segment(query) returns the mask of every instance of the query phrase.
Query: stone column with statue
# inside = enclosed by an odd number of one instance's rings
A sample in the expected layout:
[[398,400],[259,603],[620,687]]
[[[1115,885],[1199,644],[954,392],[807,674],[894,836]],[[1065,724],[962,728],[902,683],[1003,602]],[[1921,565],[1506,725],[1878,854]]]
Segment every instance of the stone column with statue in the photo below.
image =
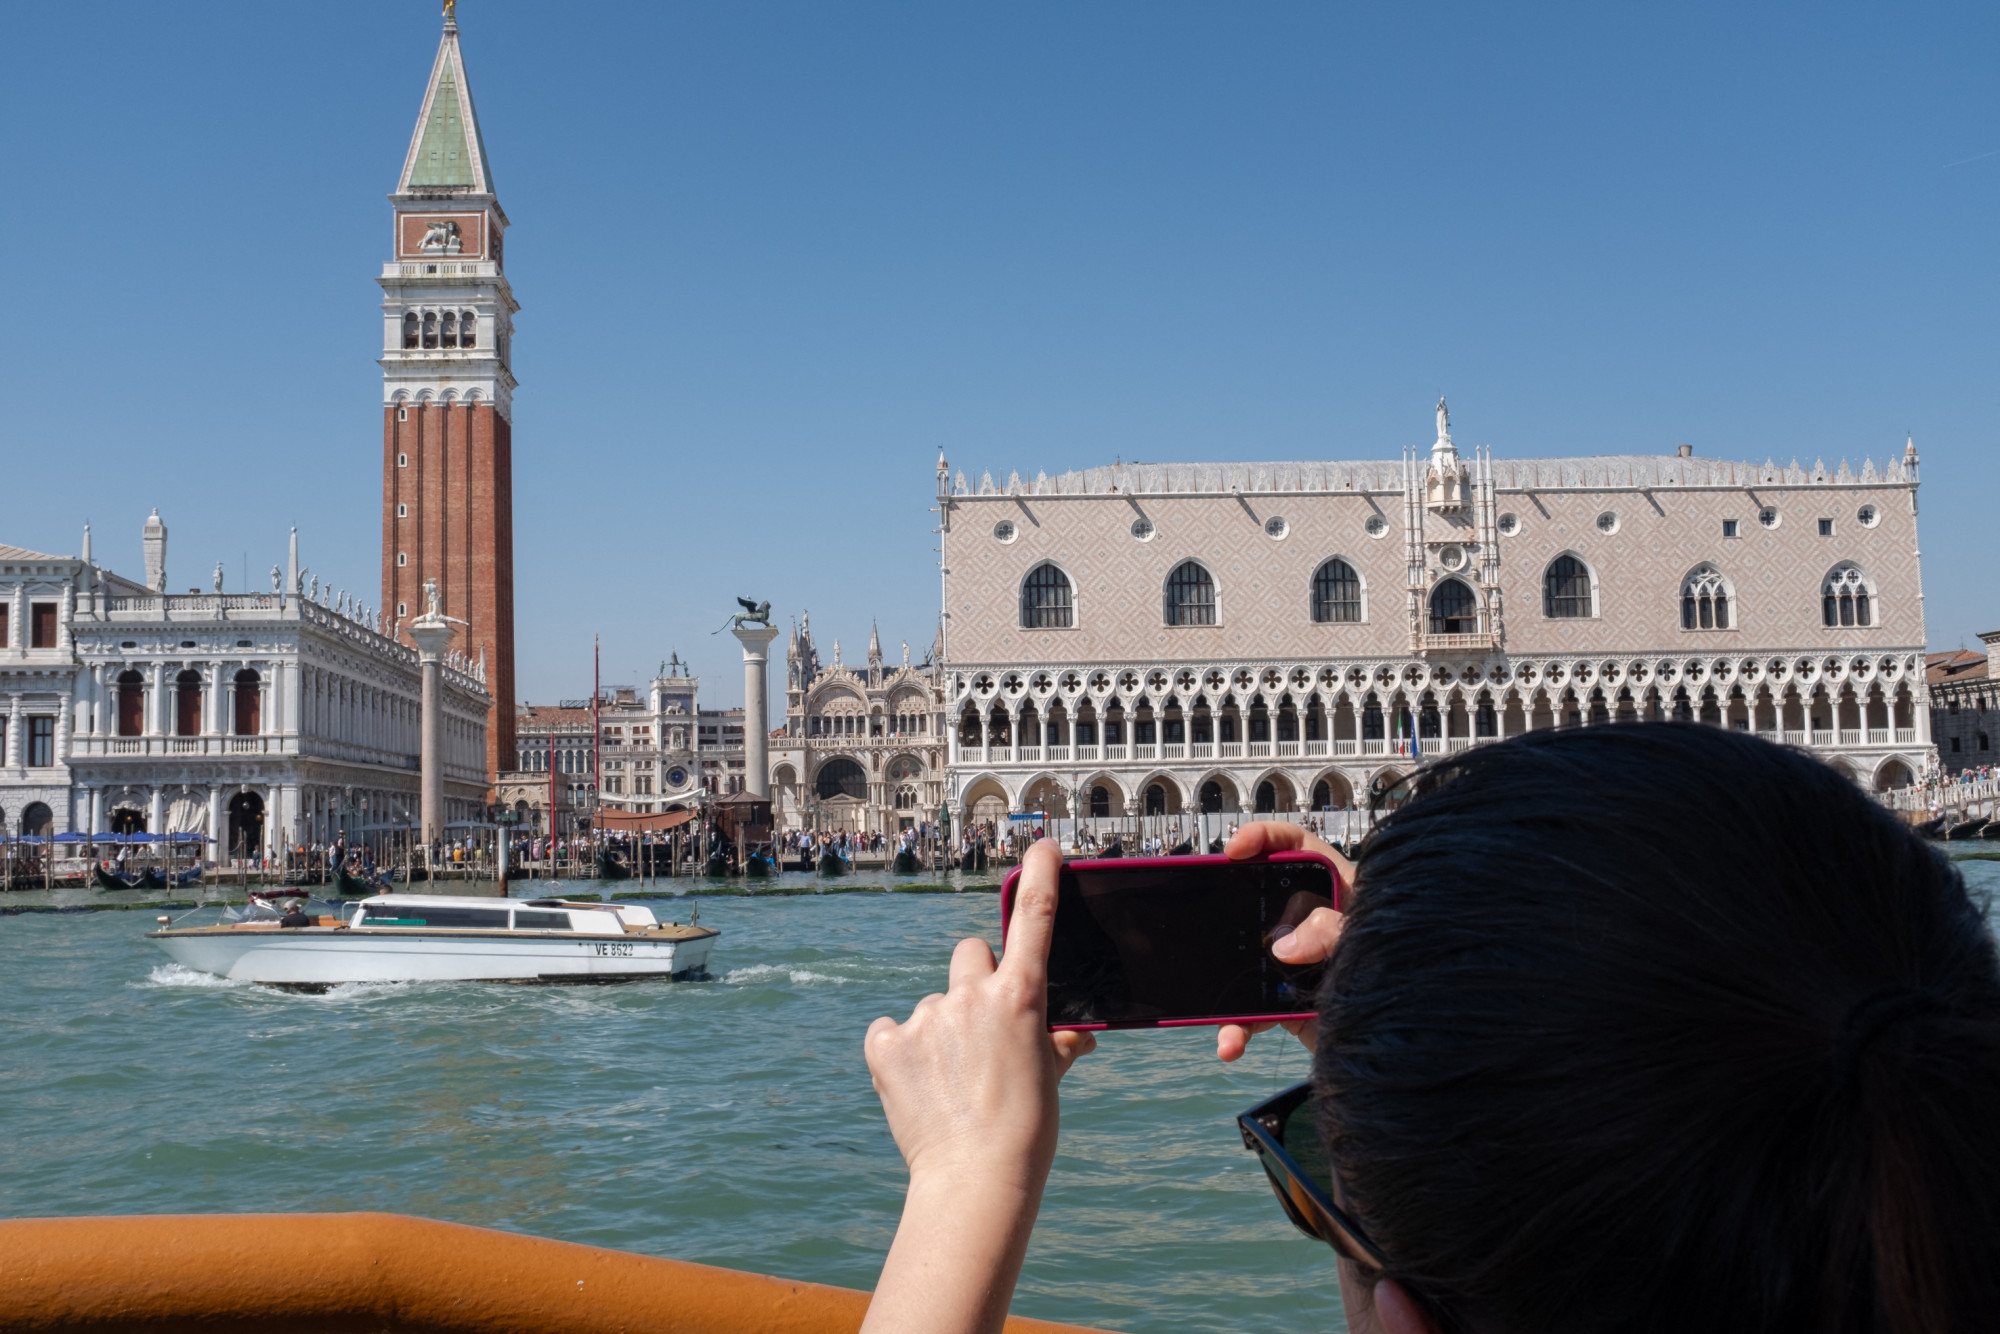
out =
[[739,597],[737,601],[744,611],[731,617],[729,627],[742,646],[745,671],[745,790],[760,798],[770,797],[767,677],[769,647],[779,632],[770,624],[770,604]]
[[426,611],[406,628],[420,655],[422,678],[420,825],[427,865],[430,846],[441,837],[444,823],[441,666],[455,634],[454,619],[443,615],[437,581],[431,578],[424,583]]

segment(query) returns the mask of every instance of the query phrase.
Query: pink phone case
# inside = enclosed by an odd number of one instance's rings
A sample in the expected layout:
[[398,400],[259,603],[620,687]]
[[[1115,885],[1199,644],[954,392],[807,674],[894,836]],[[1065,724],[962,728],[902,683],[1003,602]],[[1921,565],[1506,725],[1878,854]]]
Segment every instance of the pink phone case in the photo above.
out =
[[[1052,1024],[1049,1031],[1096,1031],[1133,1028],[1215,1026],[1316,1018],[1314,1011],[1289,1013],[1086,1024]],[[1239,864],[1223,854],[1207,854],[1176,857],[1101,859],[1076,859],[1092,861],[1092,870],[1108,872]],[[1324,864],[1333,885],[1336,911],[1344,908],[1346,886],[1337,866],[1322,854],[1301,850],[1278,852],[1257,860],[1268,863],[1309,862]],[[1002,945],[1004,950],[1013,903],[1022,868],[1017,865],[1005,878],[1001,887]]]

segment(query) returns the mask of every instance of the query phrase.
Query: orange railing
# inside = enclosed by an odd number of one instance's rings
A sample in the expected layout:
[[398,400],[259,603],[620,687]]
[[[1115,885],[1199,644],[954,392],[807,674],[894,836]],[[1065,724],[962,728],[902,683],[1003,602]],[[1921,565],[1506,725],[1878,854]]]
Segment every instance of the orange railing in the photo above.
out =
[[[395,1330],[442,1334],[843,1334],[859,1329],[869,1297],[862,1292],[393,1214],[335,1214],[140,1216],[0,1220],[0,1331],[203,1331],[213,1334],[289,1331],[325,1334]],[[1077,1327],[1012,1318],[1009,1334],[1079,1334]]]

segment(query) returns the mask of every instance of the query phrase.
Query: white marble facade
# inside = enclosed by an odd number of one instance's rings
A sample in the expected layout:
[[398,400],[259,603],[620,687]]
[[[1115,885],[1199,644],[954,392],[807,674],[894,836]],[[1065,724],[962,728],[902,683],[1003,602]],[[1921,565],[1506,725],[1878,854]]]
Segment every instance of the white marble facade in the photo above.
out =
[[[87,530],[82,557],[59,556],[0,546],[0,600],[8,607],[7,636],[0,657],[6,740],[0,771],[0,813],[10,832],[202,832],[220,841],[216,855],[274,856],[283,845],[329,841],[337,829],[414,820],[418,806],[422,677],[415,652],[395,642],[377,616],[302,577],[294,549],[285,571],[273,566],[267,590],[224,592],[219,569],[209,591],[167,592],[165,527],[154,516],[145,532],[150,585],[133,582],[93,563]],[[444,668],[447,819],[479,818],[484,809],[486,698],[481,664],[456,656]]]
[[770,775],[774,820],[779,828],[894,834],[935,819],[944,796],[946,752],[938,666],[932,654],[913,667],[906,643],[899,666],[885,661],[878,633],[872,628],[864,665],[843,665],[836,639],[831,663],[822,665],[807,615],[787,642],[786,725],[771,738]]
[[1680,454],[1505,460],[1458,453],[1441,403],[1436,443],[1392,461],[1126,465],[995,483],[939,469],[951,805],[960,819],[1039,810],[1053,815],[1340,808],[1394,788],[1419,758],[1536,728],[1664,717],[1696,718],[1807,747],[1869,788],[1904,785],[1932,768],[1916,514],[1918,462],[1913,443],[1884,464],[1738,464]]

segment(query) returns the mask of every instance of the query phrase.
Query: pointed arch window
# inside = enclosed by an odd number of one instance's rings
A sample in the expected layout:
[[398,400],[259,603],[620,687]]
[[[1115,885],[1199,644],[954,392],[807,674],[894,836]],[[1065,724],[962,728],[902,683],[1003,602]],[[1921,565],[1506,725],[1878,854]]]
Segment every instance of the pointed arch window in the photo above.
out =
[[1550,618],[1587,618],[1593,615],[1591,580],[1589,571],[1582,561],[1572,555],[1562,555],[1548,566],[1544,579],[1544,595],[1545,615]]
[[1212,576],[1199,561],[1188,560],[1176,567],[1167,578],[1164,601],[1164,619],[1168,626],[1212,626],[1217,624],[1217,600]]
[[1073,590],[1069,577],[1054,564],[1044,562],[1030,571],[1021,586],[1020,625],[1029,629],[1072,628],[1074,624]]
[[1681,592],[1681,619],[1683,630],[1730,629],[1731,599],[1726,582],[1714,566],[1705,564],[1695,568],[1684,580]]
[[1824,580],[1822,596],[1823,624],[1827,627],[1867,627],[1876,623],[1877,608],[1868,582],[1854,565],[1842,563],[1832,570]]
[[1332,558],[1323,563],[1314,574],[1311,593],[1311,616],[1314,623],[1358,623],[1362,621],[1362,597],[1360,580],[1352,566],[1341,558]]
[[1449,577],[1435,586],[1428,599],[1428,621],[1430,634],[1475,634],[1478,629],[1478,606],[1475,594],[1463,581]]

